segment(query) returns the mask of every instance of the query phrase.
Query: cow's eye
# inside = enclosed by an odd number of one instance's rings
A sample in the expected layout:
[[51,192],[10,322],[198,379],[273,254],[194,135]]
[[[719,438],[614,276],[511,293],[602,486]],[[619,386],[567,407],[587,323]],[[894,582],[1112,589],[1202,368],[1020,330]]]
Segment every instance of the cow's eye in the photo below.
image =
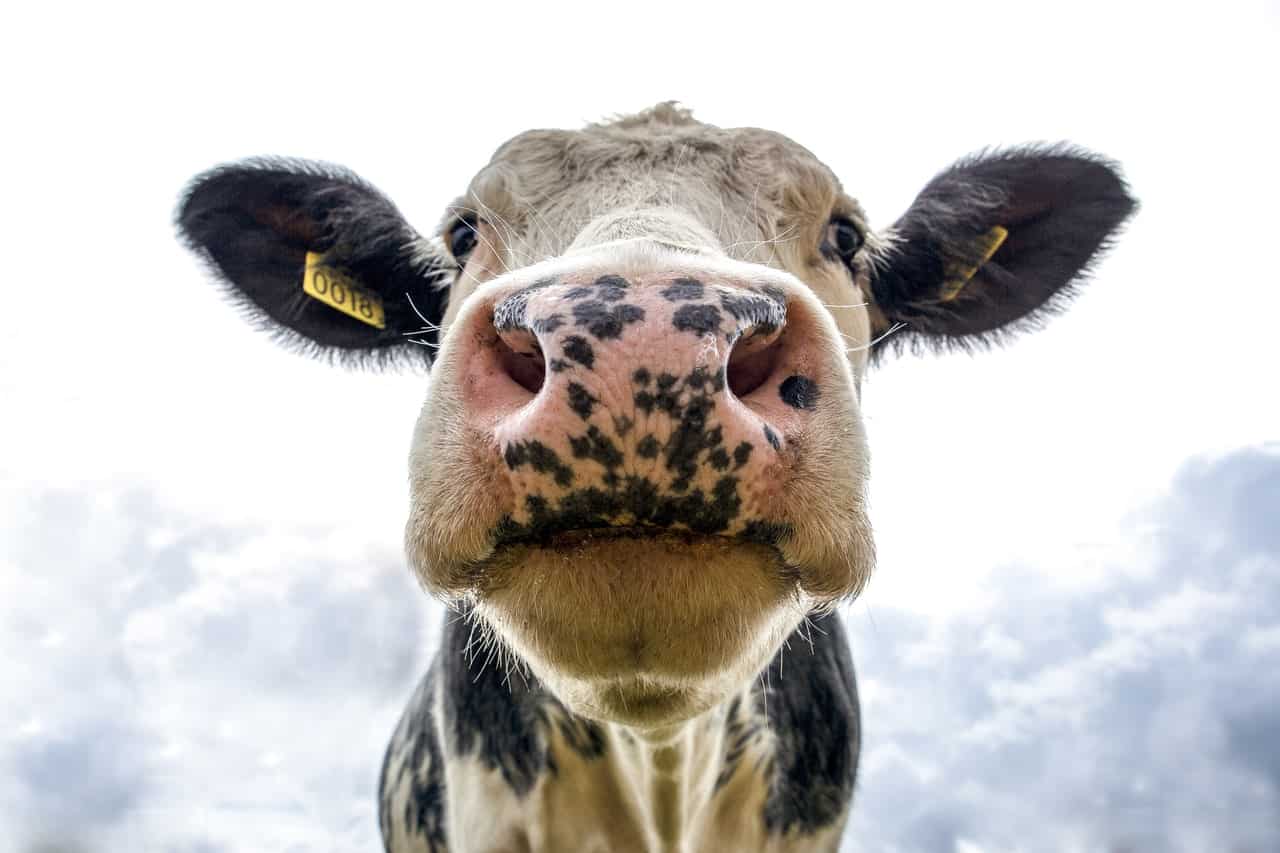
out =
[[478,237],[476,220],[471,218],[462,218],[453,223],[446,233],[445,237],[449,250],[459,265],[465,264],[466,258],[475,247],[477,243]]
[[824,253],[842,261],[847,264],[852,264],[853,258],[863,245],[864,237],[855,224],[848,220],[837,216],[828,223],[822,248]]

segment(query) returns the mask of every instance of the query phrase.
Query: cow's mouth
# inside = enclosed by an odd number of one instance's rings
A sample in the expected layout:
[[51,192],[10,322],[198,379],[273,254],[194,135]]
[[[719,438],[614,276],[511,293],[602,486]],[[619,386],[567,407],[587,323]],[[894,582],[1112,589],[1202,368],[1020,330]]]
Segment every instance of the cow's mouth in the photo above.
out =
[[705,538],[705,534],[697,534],[690,531],[631,525],[560,531],[546,538],[546,544],[551,547],[566,547],[598,541],[617,539],[650,539],[660,536],[678,540],[689,541]]
[[699,553],[708,561],[705,568],[728,561],[735,564],[748,553],[752,563],[768,567],[767,571],[777,581],[789,587],[799,582],[799,570],[788,562],[778,544],[791,530],[783,525],[760,525],[736,534],[707,534],[686,529],[633,524],[562,529],[537,535],[497,536],[491,556],[474,567],[478,583],[475,591],[482,595],[510,581],[509,575],[532,561],[545,567],[555,565],[565,572],[612,570],[618,565],[641,563],[648,559],[669,559],[676,554]]
[[736,536],[700,534],[686,530],[626,525],[559,531],[542,538],[501,545],[475,578],[473,593],[477,613],[530,665],[532,672],[580,714],[636,724],[686,716],[723,696],[728,688],[764,665],[775,646],[806,610],[797,579],[774,546],[745,541]]
[[679,557],[682,562],[687,554],[700,554],[712,565],[728,560],[735,563],[748,553],[752,562],[766,567],[777,581],[790,586],[798,580],[795,567],[788,565],[778,541],[790,531],[780,525],[769,525],[739,534],[707,534],[686,529],[645,525],[615,525],[607,526],[560,529],[539,535],[497,536],[490,557],[472,566],[476,592],[482,597],[497,588],[509,584],[513,573],[527,573],[531,564],[540,565],[545,570],[552,566],[569,573],[584,571],[615,571],[619,565],[640,564],[647,560]]
[[552,549],[571,548],[614,540],[661,541],[673,544],[703,542],[738,543],[768,546],[777,552],[780,542],[792,533],[789,525],[776,523],[755,522],[734,533],[709,533],[685,528],[642,524],[604,525],[592,525],[580,527],[556,526],[538,532],[501,526],[494,532],[494,555],[512,546],[542,547]]
[[497,548],[524,545],[533,547],[568,548],[602,541],[626,539],[651,539],[662,537],[679,541],[689,541],[705,538],[705,534],[697,534],[690,531],[639,525],[620,525],[559,530],[542,535],[498,536]]

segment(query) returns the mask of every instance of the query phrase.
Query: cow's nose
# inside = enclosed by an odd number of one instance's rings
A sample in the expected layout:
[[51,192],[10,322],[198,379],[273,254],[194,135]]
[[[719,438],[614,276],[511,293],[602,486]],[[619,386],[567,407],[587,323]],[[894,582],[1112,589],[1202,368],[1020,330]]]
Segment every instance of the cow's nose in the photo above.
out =
[[[556,285],[550,281],[523,288],[495,303],[492,321],[499,340],[498,352],[512,380],[536,395],[548,380],[553,384],[542,405],[556,405],[556,395],[566,401],[573,385],[613,383],[618,372],[689,379],[698,385],[710,383],[715,394],[727,389],[741,398],[765,382],[777,341],[786,323],[786,295],[780,288],[767,286],[757,291],[730,285],[710,285],[688,276],[674,278],[664,286],[641,288],[616,275],[603,275],[586,284]],[[630,403],[613,399],[607,408],[618,402],[625,411]],[[666,378],[662,387],[670,388],[673,380]],[[645,397],[638,391],[643,409]]]
[[546,280],[493,294],[488,310],[474,315],[462,402],[467,420],[487,431],[510,505],[509,530],[520,537],[607,526],[684,528],[700,533],[764,533],[787,468],[786,438],[817,413],[824,367],[807,340],[816,338],[813,319],[782,283],[758,285],[688,274],[630,280],[618,275]]

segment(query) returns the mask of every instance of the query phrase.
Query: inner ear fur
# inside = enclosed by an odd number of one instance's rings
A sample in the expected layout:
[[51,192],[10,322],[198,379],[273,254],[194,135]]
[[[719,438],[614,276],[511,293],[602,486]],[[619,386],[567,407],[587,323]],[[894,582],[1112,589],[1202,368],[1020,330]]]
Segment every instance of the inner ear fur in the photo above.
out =
[[[207,262],[214,275],[248,319],[291,349],[342,363],[380,367],[404,360],[421,365],[432,355],[453,269],[443,252],[416,232],[387,198],[355,174],[338,166],[288,158],[256,158],[215,168],[195,178],[184,192],[175,217],[182,240]],[[302,284],[308,251],[323,257],[323,263],[341,271],[382,302],[386,327],[380,329],[355,319],[303,293]]]
[[1072,145],[1057,144],[988,151],[965,158],[931,180],[912,205],[884,237],[884,247],[874,259],[870,284],[882,335],[890,324],[905,324],[900,331],[890,334],[878,350],[923,344],[943,348],[967,348],[999,341],[1009,334],[1041,325],[1044,319],[1065,306],[1136,206],[1116,163]]

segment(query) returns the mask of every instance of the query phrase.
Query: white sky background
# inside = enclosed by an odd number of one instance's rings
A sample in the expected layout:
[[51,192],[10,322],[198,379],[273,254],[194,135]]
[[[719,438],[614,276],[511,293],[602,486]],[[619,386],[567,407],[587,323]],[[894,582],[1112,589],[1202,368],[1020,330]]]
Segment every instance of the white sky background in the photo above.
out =
[[[1275,329],[1280,306],[1275,246],[1280,11],[1275,3],[1141,4],[899,4],[792,4],[712,10],[693,3],[553,10],[453,4],[444,12],[255,4],[60,7],[10,14],[0,36],[7,170],[1,207],[9,294],[0,329],[0,827],[0,851],[41,836],[160,849],[347,849],[374,836],[372,770],[438,625],[439,611],[416,593],[399,561],[407,445],[424,378],[339,372],[280,351],[243,325],[173,238],[170,217],[179,189],[197,171],[251,154],[286,154],[345,163],[387,192],[420,230],[428,229],[500,142],[530,126],[568,127],[675,97],[716,125],[760,125],[785,132],[827,161],[880,227],[891,223],[934,172],[982,145],[1065,138],[1119,159],[1143,207],[1074,309],[1037,336],[979,356],[904,358],[875,372],[865,387],[880,568],[866,596],[848,610],[867,702],[867,755],[854,829],[873,839],[851,849],[1001,849],[1016,842],[1040,850],[1114,842],[1096,824],[1070,836],[983,835],[982,798],[932,836],[884,828],[903,817],[875,768],[908,763],[922,794],[962,785],[974,767],[928,754],[950,728],[977,730],[962,708],[903,735],[903,709],[946,705],[959,674],[947,662],[957,626],[1003,624],[1036,635],[1037,618],[1005,619],[1002,607],[1035,607],[1046,624],[1121,589],[1128,609],[1106,623],[1115,636],[1166,637],[1140,616],[1177,589],[1159,581],[1173,545],[1152,531],[1176,517],[1213,533],[1211,504],[1194,504],[1193,457],[1277,471],[1242,450],[1280,438]],[[987,633],[990,647],[1054,656],[1052,674],[1112,647],[1067,635],[1061,643]],[[1215,594],[1212,583],[1168,604],[1189,625],[1245,614],[1194,597]],[[1258,649],[1280,650],[1276,600],[1248,612]],[[97,818],[56,803],[63,772],[76,795],[103,803]],[[1243,602],[1267,553],[1240,556]],[[1087,673],[1044,701],[1064,702],[1091,688]],[[911,635],[922,656],[904,662],[894,638]],[[298,734],[300,715],[317,727],[315,742]],[[113,743],[130,759],[94,758]]]

